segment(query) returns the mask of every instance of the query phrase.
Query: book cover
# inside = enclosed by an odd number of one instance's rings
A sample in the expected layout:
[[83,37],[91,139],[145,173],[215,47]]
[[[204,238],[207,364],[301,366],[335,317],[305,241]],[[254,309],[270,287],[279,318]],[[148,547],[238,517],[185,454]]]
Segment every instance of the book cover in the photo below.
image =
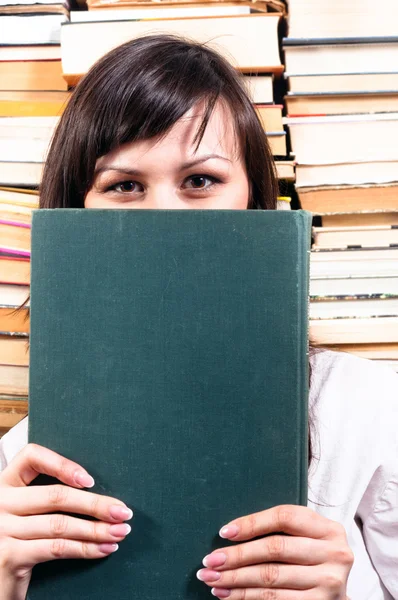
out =
[[134,510],[131,533],[115,555],[99,561],[55,561],[35,567],[29,593],[29,600],[69,600],[72,595],[83,599],[160,600],[206,600],[210,590],[195,577],[204,555],[226,543],[217,535],[220,527],[232,519],[284,503],[307,503],[308,273],[311,216],[304,211],[172,210],[39,210],[33,215],[31,307],[29,440],[47,446],[83,465],[97,481],[92,491],[118,497]]

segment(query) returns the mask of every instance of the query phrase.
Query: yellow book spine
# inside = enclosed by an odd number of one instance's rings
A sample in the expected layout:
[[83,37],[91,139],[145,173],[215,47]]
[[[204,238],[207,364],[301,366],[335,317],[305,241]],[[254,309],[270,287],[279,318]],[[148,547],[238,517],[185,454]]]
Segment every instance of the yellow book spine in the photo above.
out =
[[29,208],[33,210],[39,208],[39,200],[37,196],[30,195],[26,201],[19,199],[14,199],[12,200],[2,197],[0,189],[0,209],[5,205],[9,206],[12,205],[16,207],[25,207]]
[[[15,192],[23,194],[34,195],[38,196],[37,195],[39,194],[38,190],[28,189],[29,188],[24,189],[16,187],[2,186],[0,186],[0,199],[1,197],[1,191],[11,192]],[[9,199],[4,201],[9,202]]]
[[45,102],[23,101],[14,101],[0,100],[0,117],[23,117],[60,116],[63,112],[66,106],[66,102]]

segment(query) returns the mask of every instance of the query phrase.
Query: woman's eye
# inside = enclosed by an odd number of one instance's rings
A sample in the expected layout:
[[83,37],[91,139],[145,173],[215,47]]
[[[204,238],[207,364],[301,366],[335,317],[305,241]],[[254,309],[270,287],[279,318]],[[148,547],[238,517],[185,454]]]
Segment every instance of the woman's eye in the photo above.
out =
[[111,187],[116,191],[122,193],[129,193],[133,192],[140,191],[139,187],[141,186],[136,182],[132,181],[123,181],[125,182],[120,182]]
[[210,187],[219,181],[215,178],[210,176],[202,175],[195,175],[186,179],[184,183],[183,187],[194,190],[196,189],[199,190],[206,189]]

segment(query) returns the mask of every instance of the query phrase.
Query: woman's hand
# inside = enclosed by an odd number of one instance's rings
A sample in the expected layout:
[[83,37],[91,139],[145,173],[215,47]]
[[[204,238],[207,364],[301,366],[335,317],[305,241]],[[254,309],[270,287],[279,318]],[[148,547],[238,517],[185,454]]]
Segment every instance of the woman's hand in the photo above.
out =
[[[122,522],[131,519],[132,511],[122,502],[114,498],[93,494],[81,488],[94,486],[93,478],[79,465],[41,446],[29,444],[15,457],[0,475],[0,566],[1,600],[25,600],[33,566],[39,563],[55,559],[76,558],[95,559],[107,556],[118,548],[117,542],[121,542],[130,531],[130,526]],[[65,484],[27,487],[40,472],[54,477]],[[99,521],[91,521],[64,515],[59,512],[75,513],[95,517]]]
[[[346,593],[347,579],[353,563],[353,555],[348,545],[344,528],[338,523],[325,518],[306,507],[285,505],[279,506],[234,520],[220,530],[221,537],[240,542],[261,536],[267,536],[260,539],[239,544],[214,551],[203,559],[204,569],[198,570],[198,578],[212,588],[212,594],[220,598],[228,598],[232,600],[348,600]],[[280,535],[279,531],[289,535]]]

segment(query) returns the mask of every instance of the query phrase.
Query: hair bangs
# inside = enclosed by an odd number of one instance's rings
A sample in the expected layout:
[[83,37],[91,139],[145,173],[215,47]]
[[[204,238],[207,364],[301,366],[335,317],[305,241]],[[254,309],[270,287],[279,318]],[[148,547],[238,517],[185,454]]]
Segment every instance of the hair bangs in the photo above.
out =
[[[174,45],[170,47],[170,35],[164,38],[164,43],[157,37],[153,41],[152,55],[149,61],[143,57],[140,62],[140,41],[142,41],[147,57],[151,35],[136,41],[136,59],[133,65],[123,53],[130,53],[130,48],[122,46],[114,51],[112,63],[97,77],[99,93],[98,98],[92,89],[91,115],[87,124],[96,138],[96,150],[97,158],[124,144],[164,136],[194,105],[203,104],[204,110],[203,120],[196,135],[195,143],[200,142],[221,91],[222,85],[220,78],[215,75],[213,66],[206,50],[199,46],[193,47],[187,52],[186,42],[178,38],[173,39]],[[110,100],[104,104],[104,96]]]

